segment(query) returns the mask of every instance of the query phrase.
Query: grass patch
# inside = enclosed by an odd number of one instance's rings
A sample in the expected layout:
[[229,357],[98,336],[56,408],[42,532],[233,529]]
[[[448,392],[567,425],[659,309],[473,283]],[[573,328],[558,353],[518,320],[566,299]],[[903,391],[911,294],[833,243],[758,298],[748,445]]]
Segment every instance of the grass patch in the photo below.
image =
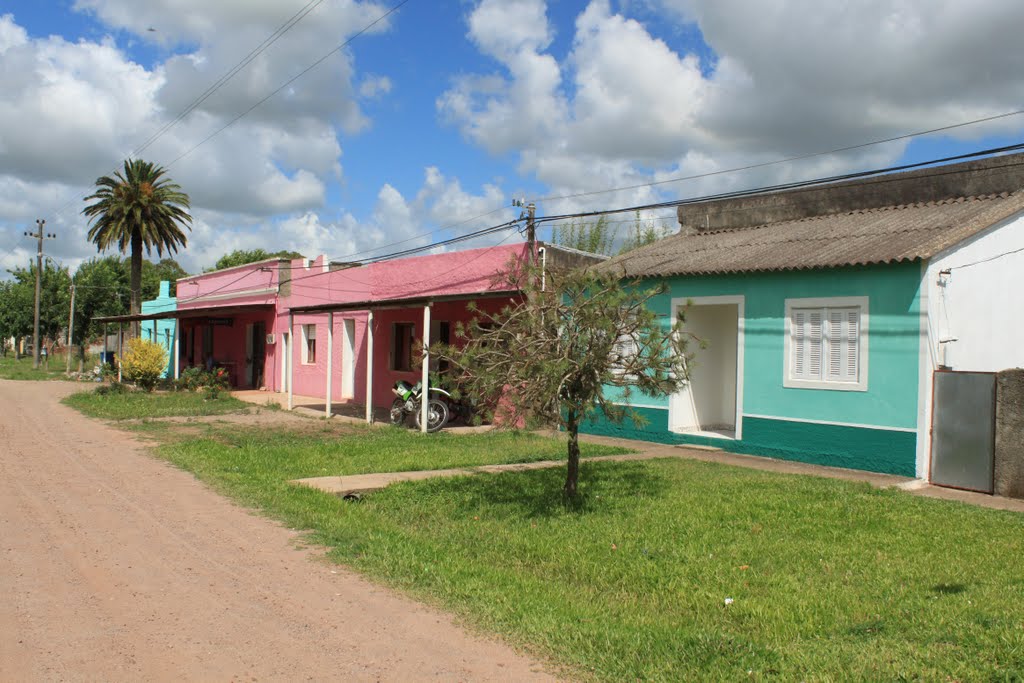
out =
[[161,392],[147,393],[134,391],[123,393],[112,393],[104,395],[91,391],[75,393],[64,399],[64,403],[91,417],[115,420],[138,419],[181,416],[190,417],[216,415],[247,410],[250,405],[226,395],[213,400],[207,400],[202,393],[182,392]]
[[[33,359],[30,355],[17,360],[13,354],[0,358],[0,379],[13,380],[52,380],[65,379],[65,357],[61,355],[55,355],[46,363],[41,362],[39,369],[33,369]],[[78,363],[73,363],[76,370]]]
[[311,541],[331,547],[332,558],[407,592],[456,612],[469,621],[568,667],[572,676],[598,680],[1020,680],[1024,675],[1024,579],[1018,564],[1024,549],[1024,516],[872,489],[865,484],[777,474],[683,460],[583,464],[580,500],[567,505],[560,494],[564,469],[397,484],[355,503],[286,483],[294,477],[507,462],[562,456],[564,443],[529,435],[420,436],[403,430],[356,430],[351,433],[260,433],[235,427],[216,427],[201,437],[169,440],[157,452],[230,495],[296,528],[312,530]]
[[[276,482],[289,490],[288,480],[310,477],[455,468],[491,464],[504,464],[566,459],[566,447],[564,441],[521,432],[491,432],[469,435],[455,435],[443,432],[427,435],[402,428],[370,428],[359,425],[340,426],[311,420],[305,429],[276,428],[268,430],[235,425],[210,425],[207,434],[195,439],[177,439],[172,450],[175,462],[193,471],[209,468],[214,480],[244,471],[260,484]],[[583,450],[584,457],[629,452],[624,449],[586,444]],[[173,438],[158,426],[154,437],[166,442]],[[141,430],[151,430],[148,425],[138,425]],[[258,495],[249,501],[257,503]]]

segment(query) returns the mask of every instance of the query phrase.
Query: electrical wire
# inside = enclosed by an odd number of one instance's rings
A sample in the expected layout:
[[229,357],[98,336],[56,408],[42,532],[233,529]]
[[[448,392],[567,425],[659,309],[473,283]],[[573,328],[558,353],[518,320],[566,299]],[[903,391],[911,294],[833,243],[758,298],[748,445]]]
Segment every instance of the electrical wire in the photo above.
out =
[[878,140],[841,147],[826,151],[821,151],[716,171],[673,178],[664,180],[606,189],[563,195],[543,197],[530,200],[535,203],[568,199],[657,186],[690,180],[705,178],[750,170],[840,153],[936,133],[1007,118],[1024,114],[1024,109],[1021,109],[978,119],[900,135]]
[[[1024,142],[1010,145],[925,161],[814,179],[704,196],[615,209],[573,213],[541,217],[536,219],[538,224],[569,219],[595,217],[620,213],[675,207],[721,200],[746,197],[789,190],[813,187],[843,181],[863,178],[929,166],[1024,149]],[[951,170],[934,174],[935,176],[948,174]],[[1015,162],[1016,167],[1024,162]]]
[[[274,43],[320,5],[325,0],[311,0],[304,7],[294,14],[244,57],[193,100],[176,116],[171,121],[167,122],[128,155],[128,158],[136,157],[148,148],[196,109],[217,91],[225,85]],[[78,200],[74,196],[52,214],[59,215]],[[116,172],[119,168],[114,168],[110,173]]]
[[198,143],[168,163],[167,167],[172,166],[179,161],[185,158],[269,100],[284,90],[297,80],[318,66],[362,35],[387,18],[411,0],[401,0],[384,13],[358,31],[281,85]]

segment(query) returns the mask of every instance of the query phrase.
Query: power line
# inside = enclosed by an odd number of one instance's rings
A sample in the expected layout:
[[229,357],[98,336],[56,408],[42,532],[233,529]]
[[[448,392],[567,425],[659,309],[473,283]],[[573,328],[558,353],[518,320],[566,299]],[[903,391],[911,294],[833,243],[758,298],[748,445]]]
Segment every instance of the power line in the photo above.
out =
[[[836,148],[832,150],[812,153],[710,172],[672,178],[666,180],[572,194],[534,198],[526,201],[537,203],[545,201],[552,201],[596,195],[712,177],[818,157],[936,133],[1016,116],[1024,113],[1023,109],[987,117],[862,143]],[[370,253],[432,235],[460,225],[492,215],[508,207],[498,207],[492,211],[403,240],[337,257],[337,260],[345,260],[353,256]],[[630,208],[613,212],[651,209],[679,205],[675,202],[670,202]],[[703,197],[691,201],[705,201],[715,198],[724,198],[731,195],[723,194],[716,197]],[[567,218],[601,214],[565,214]],[[546,222],[563,219],[556,216],[543,219]],[[785,188],[780,185],[763,190],[770,191]],[[809,181],[812,182],[827,182],[827,180]],[[939,163],[937,160],[924,164]]]
[[150,146],[158,139],[197,108],[218,90],[225,85],[267,49],[304,18],[321,4],[325,0],[310,0],[310,2],[292,16],[261,43],[212,84],[173,119],[162,127],[141,145],[132,152],[131,157],[139,154]]
[[[197,108],[218,90],[225,85],[268,48],[321,4],[325,0],[311,0],[308,4],[293,15],[212,84],[173,119],[162,126],[145,141],[129,153],[129,158],[136,156],[149,147]],[[78,200],[76,196],[54,211],[54,215],[58,215]],[[110,172],[117,172],[116,168]]]
[[[803,181],[755,188],[648,205],[541,217],[536,218],[537,223],[547,223],[569,219],[595,217],[620,213],[667,208],[718,200],[755,196],[771,192],[824,185],[840,181],[861,178],[971,158],[990,155],[1013,150],[1024,149],[1024,143],[1017,144],[926,161]],[[359,265],[402,257],[510,229],[516,226],[523,218],[482,229],[462,236],[392,253],[351,262]],[[941,166],[936,168],[935,173],[923,177],[932,177],[950,173]],[[1019,166],[1024,162],[1017,161],[1012,165]]]
[[[614,209],[556,215],[538,218],[538,222],[550,222],[576,218],[586,218],[628,212],[659,209],[726,199],[731,199],[787,190],[798,189],[912,169],[1024,149],[1024,142],[1011,145],[909,164],[896,165],[884,168],[838,175],[808,180],[703,196],[699,197]],[[944,175],[950,171],[939,171],[932,176]],[[1024,162],[1017,162],[1013,165],[1020,165]]]
[[282,91],[304,75],[318,66],[326,60],[395,12],[410,1],[408,0],[401,0],[382,15],[361,29],[297,74],[221,127],[167,164],[168,168],[184,158],[256,109]]
[[536,198],[529,200],[535,202],[561,200],[657,186],[690,180],[699,179],[739,172],[844,152],[955,129],[1024,114],[1024,109],[1014,111],[935,128],[837,148],[830,150],[810,153],[716,171],[627,186],[564,195]]

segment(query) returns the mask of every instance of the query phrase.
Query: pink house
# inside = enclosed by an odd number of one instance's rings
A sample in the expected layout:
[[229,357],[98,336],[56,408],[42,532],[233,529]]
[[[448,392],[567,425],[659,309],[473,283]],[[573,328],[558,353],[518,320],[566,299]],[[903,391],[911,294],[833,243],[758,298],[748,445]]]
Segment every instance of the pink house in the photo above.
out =
[[[502,276],[510,264],[523,261],[530,252],[526,243],[406,258],[357,266],[327,262],[324,256],[313,260],[273,259],[180,279],[177,283],[177,310],[158,314],[107,319],[119,323],[134,319],[175,318],[180,326],[173,355],[177,360],[175,378],[186,367],[226,368],[232,387],[287,393],[290,410],[294,394],[325,399],[327,415],[335,402],[364,405],[369,422],[374,408],[388,408],[394,398],[390,390],[396,380],[424,381],[428,370],[437,367],[436,361],[421,362],[430,343],[455,341],[456,325],[473,317],[467,306],[472,300],[480,310],[495,311],[522,296],[519,289],[506,283]],[[556,246],[538,244],[536,258],[569,266],[592,263],[600,257]]]

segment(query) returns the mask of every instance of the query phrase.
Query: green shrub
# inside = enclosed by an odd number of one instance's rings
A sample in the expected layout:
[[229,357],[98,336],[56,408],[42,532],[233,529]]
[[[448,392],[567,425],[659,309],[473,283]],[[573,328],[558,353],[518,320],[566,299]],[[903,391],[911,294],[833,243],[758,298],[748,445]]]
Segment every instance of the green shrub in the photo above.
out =
[[102,385],[96,388],[94,393],[101,396],[118,395],[129,393],[128,387],[124,384],[120,382],[115,381],[107,385]]
[[167,353],[161,345],[155,342],[140,338],[132,338],[127,343],[127,347],[122,359],[122,376],[148,392],[153,390],[166,368],[168,360]]
[[216,400],[222,391],[228,388],[229,383],[227,370],[220,368],[208,371],[198,367],[191,367],[183,371],[180,376],[177,385],[180,390],[191,391],[203,390],[206,399]]

